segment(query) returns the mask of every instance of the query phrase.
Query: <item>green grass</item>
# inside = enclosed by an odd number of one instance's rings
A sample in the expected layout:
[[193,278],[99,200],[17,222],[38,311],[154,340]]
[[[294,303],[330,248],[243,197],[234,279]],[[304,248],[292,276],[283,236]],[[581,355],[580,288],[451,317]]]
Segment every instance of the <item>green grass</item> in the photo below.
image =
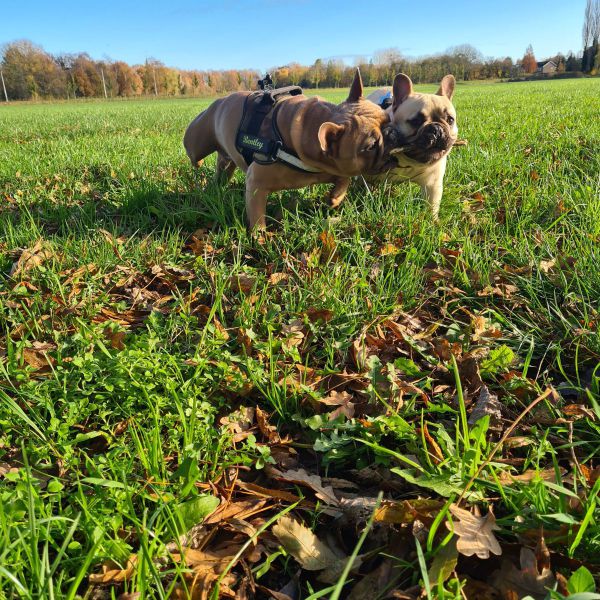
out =
[[[109,559],[121,565],[137,554],[135,575],[108,593],[139,592],[146,598],[164,598],[185,579],[186,567],[165,562],[166,546],[204,515],[193,500],[216,489],[203,484],[217,482],[222,495],[232,467],[251,474],[271,460],[270,447],[254,435],[237,442],[221,419],[241,405],[262,407],[281,431],[290,432],[312,472],[350,478],[350,469],[380,465],[405,485],[401,497],[456,497],[490,454],[496,439],[483,422],[469,427],[465,353],[484,347],[492,353],[478,362],[484,381],[501,399],[508,425],[549,384],[559,393],[517,431],[526,445],[499,453],[472,484],[469,500],[491,500],[506,542],[516,542],[516,533],[544,527],[551,551],[597,566],[600,552],[598,489],[571,461],[574,451],[583,470],[597,468],[600,443],[600,316],[600,129],[597,79],[514,84],[458,85],[455,98],[460,135],[470,143],[450,155],[440,224],[434,226],[415,186],[385,187],[368,192],[359,180],[338,212],[329,212],[321,201],[325,188],[282,193],[270,201],[271,234],[256,242],[244,226],[243,177],[239,172],[227,188],[213,183],[214,159],[195,177],[180,143],[187,123],[210,101],[170,100],[0,106],[0,463],[13,470],[0,475],[0,598],[71,598],[88,593],[88,576]],[[363,388],[348,390],[363,402],[362,417],[331,422],[317,408],[326,388],[286,385],[283,378],[296,374],[300,364],[326,375],[362,371]],[[376,324],[411,313],[438,329],[407,343],[369,342],[372,356],[357,368],[350,348],[366,332],[382,340]],[[436,552],[436,530],[399,571],[404,587],[419,582],[418,560],[429,564]],[[499,480],[511,461],[514,473],[554,467],[557,479],[503,485]],[[473,338],[473,316],[483,315],[500,336],[481,341]],[[40,242],[37,260],[11,276],[11,268],[23,250]],[[410,380],[431,399],[426,405],[410,390],[399,403],[398,380]],[[433,348],[442,338],[456,345],[457,369]],[[563,407],[572,404],[585,405],[589,411],[569,425]],[[274,562],[280,581],[296,569],[289,559]],[[189,252],[190,235],[202,226],[204,248]],[[302,597],[327,586],[310,578],[302,581]],[[290,342],[290,328],[302,321],[302,343]],[[424,433],[424,423],[443,454],[436,459]],[[251,290],[241,292],[235,282],[240,274],[250,277]],[[449,581],[444,597],[460,597],[459,582]],[[335,102],[344,99],[343,91],[320,91]],[[325,320],[310,318],[312,309],[327,311]],[[439,369],[447,374],[446,391],[440,389]],[[275,285],[271,273],[285,273],[287,278]]]

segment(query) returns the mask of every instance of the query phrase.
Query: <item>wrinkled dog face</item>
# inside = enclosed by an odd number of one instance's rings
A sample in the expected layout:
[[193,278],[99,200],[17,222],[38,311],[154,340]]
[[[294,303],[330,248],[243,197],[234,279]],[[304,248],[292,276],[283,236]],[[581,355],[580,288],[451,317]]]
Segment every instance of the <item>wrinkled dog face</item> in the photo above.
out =
[[430,164],[436,162],[448,153],[456,140],[458,132],[456,120],[456,112],[451,100],[453,94],[455,81],[451,74],[444,77],[436,94],[421,94],[413,92],[412,83],[409,77],[403,74],[398,74],[395,79],[393,86],[393,115],[392,122],[398,133],[399,145],[404,147],[403,155],[422,164]]
[[384,139],[382,128],[389,124],[388,116],[380,107],[362,97],[363,86],[358,70],[356,75],[347,100],[337,107],[336,119],[339,123],[329,122],[323,123],[319,130],[319,141],[322,152],[330,158],[341,173],[348,175],[357,175],[374,169],[382,161],[384,152]]

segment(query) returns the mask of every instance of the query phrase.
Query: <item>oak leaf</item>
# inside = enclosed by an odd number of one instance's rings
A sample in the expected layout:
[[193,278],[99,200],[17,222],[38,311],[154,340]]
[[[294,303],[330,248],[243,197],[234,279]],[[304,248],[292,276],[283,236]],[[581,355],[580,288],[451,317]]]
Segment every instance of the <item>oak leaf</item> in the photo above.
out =
[[458,520],[453,523],[454,532],[458,536],[457,545],[458,552],[466,556],[470,556],[475,555],[483,559],[488,559],[491,553],[497,555],[502,554],[502,550],[492,531],[501,529],[496,524],[495,518],[490,508],[486,517],[477,516],[466,510],[460,508],[455,504],[450,504],[450,513]]

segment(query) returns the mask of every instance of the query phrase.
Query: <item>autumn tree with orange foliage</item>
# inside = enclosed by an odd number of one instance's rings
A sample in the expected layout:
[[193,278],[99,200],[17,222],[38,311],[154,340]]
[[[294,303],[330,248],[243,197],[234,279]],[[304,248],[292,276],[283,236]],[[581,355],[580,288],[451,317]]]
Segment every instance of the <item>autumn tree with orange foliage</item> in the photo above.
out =
[[526,50],[525,54],[522,60],[522,67],[524,72],[530,74],[534,73],[537,69],[537,62],[531,45],[529,45]]

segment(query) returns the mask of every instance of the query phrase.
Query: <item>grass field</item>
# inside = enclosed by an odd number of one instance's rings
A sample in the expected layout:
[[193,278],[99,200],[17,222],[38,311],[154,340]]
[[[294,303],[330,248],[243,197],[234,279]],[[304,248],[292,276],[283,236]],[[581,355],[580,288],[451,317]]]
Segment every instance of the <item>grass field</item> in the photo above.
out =
[[[0,598],[208,598],[214,589],[224,598],[414,598],[540,598],[596,591],[590,574],[600,573],[600,316],[600,80],[586,79],[521,84],[459,85],[455,97],[460,135],[469,141],[450,155],[440,225],[433,225],[416,186],[366,188],[359,180],[338,212],[330,212],[321,201],[325,187],[281,194],[270,202],[271,231],[256,241],[244,230],[243,175],[222,189],[213,182],[214,158],[194,177],[180,142],[186,125],[209,101],[171,100],[0,106]],[[463,531],[469,517],[453,506],[460,501],[463,509],[478,505],[477,540]],[[322,94],[338,102],[345,94],[329,90]],[[362,556],[361,565],[346,559],[354,552]],[[491,506],[499,529],[493,536]]]

